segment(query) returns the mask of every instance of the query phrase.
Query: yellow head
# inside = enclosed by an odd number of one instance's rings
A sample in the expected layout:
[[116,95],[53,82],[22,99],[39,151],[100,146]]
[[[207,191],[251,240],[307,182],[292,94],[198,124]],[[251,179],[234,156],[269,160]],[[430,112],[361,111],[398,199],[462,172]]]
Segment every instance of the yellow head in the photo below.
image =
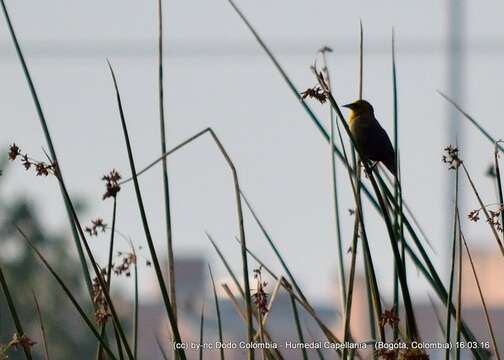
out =
[[344,105],[342,106],[348,108],[351,110],[350,117],[351,118],[357,117],[361,115],[372,115],[374,114],[374,110],[371,104],[365,100],[358,100],[354,102],[349,104]]

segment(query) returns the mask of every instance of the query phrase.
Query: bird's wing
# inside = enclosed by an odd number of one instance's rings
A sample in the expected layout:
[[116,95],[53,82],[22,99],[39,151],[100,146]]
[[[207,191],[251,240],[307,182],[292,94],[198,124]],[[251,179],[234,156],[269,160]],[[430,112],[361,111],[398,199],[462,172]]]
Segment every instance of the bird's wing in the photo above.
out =
[[391,172],[395,174],[396,170],[395,157],[395,152],[392,144],[390,139],[388,135],[381,125],[376,121],[376,127],[377,127],[376,131],[378,135],[377,138],[381,144],[375,147],[377,152],[377,160],[382,162]]

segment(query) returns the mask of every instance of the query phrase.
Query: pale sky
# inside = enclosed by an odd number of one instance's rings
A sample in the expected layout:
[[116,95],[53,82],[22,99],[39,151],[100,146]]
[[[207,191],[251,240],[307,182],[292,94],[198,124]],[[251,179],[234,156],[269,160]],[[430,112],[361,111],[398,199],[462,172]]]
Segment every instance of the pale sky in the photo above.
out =
[[[169,148],[206,127],[213,127],[236,164],[241,184],[309,298],[328,302],[334,295],[336,272],[336,242],[331,189],[329,148],[262,50],[227,1],[171,1],[165,4],[165,105]],[[106,64],[108,57],[116,70],[138,169],[160,155],[156,48],[157,28],[156,1],[121,0],[74,2],[51,0],[40,2],[13,0],[6,2],[43,105],[63,171],[73,197],[86,199],[89,209],[80,219],[84,224],[97,217],[110,218],[112,201],[101,202],[103,187],[100,177],[114,167],[125,176],[130,173],[112,83]],[[396,28],[400,134],[404,196],[442,257],[447,241],[445,223],[446,208],[444,180],[448,172],[440,160],[446,141],[446,103],[435,91],[447,89],[445,55],[448,1],[401,2],[397,1],[258,1],[238,3],[301,91],[316,83],[309,69],[317,50],[325,44],[333,48],[330,60],[335,97],[344,104],[357,98],[359,19],[364,23],[365,48],[364,95],[374,106],[377,117],[392,136],[392,86],[390,44],[391,28]],[[226,274],[204,234],[205,229],[212,234],[236,270],[240,271],[240,252],[233,238],[238,233],[231,174],[208,136],[176,154],[169,161],[175,254],[207,256],[218,276]],[[467,48],[464,107],[498,138],[504,127],[498,114],[503,90],[502,2],[466,2],[466,30]],[[35,157],[42,157],[45,140],[3,17],[0,22],[0,118],[3,124],[0,143],[5,148],[14,141]],[[6,197],[23,193],[34,200],[50,229],[68,229],[63,203],[55,180],[35,178],[13,165],[1,190]],[[492,146],[471,126],[466,126],[462,155],[486,202],[494,202],[493,185],[483,174],[492,158]],[[165,231],[160,166],[142,177],[141,185],[152,233],[161,255],[165,253]],[[372,209],[365,209],[369,237],[382,283],[391,284],[391,251],[384,226]],[[137,245],[146,245],[132,186],[125,186],[119,195],[118,230],[131,236]],[[245,210],[248,245],[279,273],[281,266]],[[350,243],[353,219],[345,211],[354,205],[342,166],[338,167],[345,242]],[[485,223],[473,224],[463,220],[471,244],[496,248]],[[105,259],[107,236],[93,241],[99,258]],[[328,105],[311,104],[327,127]],[[477,206],[472,193],[466,193],[463,214]],[[425,294],[425,285],[411,272],[416,294]],[[382,291],[387,297],[392,288],[386,285]],[[69,251],[75,251],[69,235]],[[435,263],[447,264],[433,255]]]

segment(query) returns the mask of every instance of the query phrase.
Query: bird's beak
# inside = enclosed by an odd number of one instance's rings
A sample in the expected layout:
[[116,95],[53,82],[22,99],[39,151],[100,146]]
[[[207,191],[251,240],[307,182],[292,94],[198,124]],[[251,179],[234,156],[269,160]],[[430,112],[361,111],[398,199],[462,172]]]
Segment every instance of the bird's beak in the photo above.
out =
[[354,105],[353,103],[349,103],[349,104],[342,105],[342,107],[349,108],[349,109],[353,109]]

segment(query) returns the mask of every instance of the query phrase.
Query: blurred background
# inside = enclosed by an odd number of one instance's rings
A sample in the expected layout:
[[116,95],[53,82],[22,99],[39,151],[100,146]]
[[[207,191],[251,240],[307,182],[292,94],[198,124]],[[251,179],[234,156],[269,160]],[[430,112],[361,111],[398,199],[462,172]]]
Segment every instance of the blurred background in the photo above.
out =
[[[398,78],[399,124],[404,197],[433,244],[432,259],[442,274],[448,274],[452,205],[451,177],[441,159],[444,146],[457,142],[469,171],[473,174],[485,203],[496,202],[493,179],[485,175],[492,161],[493,147],[435,91],[440,90],[453,97],[497,138],[504,128],[499,112],[504,85],[502,67],[504,50],[501,2],[437,1],[408,2],[386,1],[259,1],[238,3],[301,91],[316,84],[310,69],[318,49],[326,45],[334,50],[328,57],[336,100],[344,104],[358,97],[359,19],[364,25],[364,98],[371,102],[383,127],[392,135],[393,120],[391,34],[395,28]],[[165,102],[168,149],[208,126],[214,129],[237,166],[240,183],[308,297],[333,322],[338,323],[336,237],[334,221],[329,148],[264,52],[226,1],[166,1],[164,5],[165,31]],[[100,178],[114,168],[127,177],[130,172],[111,79],[105,60],[109,58],[117,74],[137,167],[145,166],[160,155],[157,73],[157,2],[122,0],[73,2],[54,0],[39,2],[19,0],[6,3],[34,80],[72,197],[79,201],[81,221],[85,224],[100,216],[110,223],[112,202],[100,200],[105,188]],[[37,288],[55,286],[37,264],[11,226],[20,219],[36,224],[38,241],[54,244],[64,256],[54,256],[54,262],[71,273],[78,287],[80,272],[61,196],[55,179],[28,176],[21,167],[7,164],[7,146],[14,142],[35,158],[43,159],[47,147],[28,88],[3,17],[0,21],[0,105],[2,161],[0,220],[2,227],[0,261],[8,267],[9,281],[20,286],[30,279]],[[198,324],[201,301],[211,304],[206,264],[211,264],[218,283],[230,280],[204,233],[209,231],[234,269],[240,269],[240,251],[234,238],[238,233],[231,173],[210,137],[204,137],[168,158],[174,243],[180,284],[182,303],[187,302],[187,333]],[[494,312],[504,318],[504,294],[491,279],[490,264],[499,260],[485,222],[472,223],[464,217],[462,225],[471,246],[477,251],[476,264]],[[165,222],[160,165],[141,177],[141,186],[158,254],[166,254]],[[383,223],[371,207],[364,207],[371,245],[377,260],[377,271],[383,296],[390,304],[392,291],[392,255]],[[132,185],[125,185],[118,196],[117,229],[131,238],[136,246],[146,246]],[[161,321],[157,315],[159,297],[153,271],[141,263],[140,280],[144,322]],[[282,273],[280,265],[251,216],[245,212],[247,243],[275,272]],[[353,217],[345,214],[354,204],[345,170],[338,166],[340,205],[344,213],[343,236],[350,247]],[[409,274],[412,292],[419,308],[429,309],[429,287],[413,269]],[[92,240],[93,249],[99,261],[106,262],[108,234]],[[126,304],[131,301],[132,281],[126,277],[116,282]],[[462,191],[462,215],[479,206],[472,193]],[[474,288],[474,322],[487,334]],[[311,106],[328,127],[328,106],[315,103]],[[32,306],[30,288],[23,288],[28,306]],[[54,317],[53,337],[63,320]],[[2,321],[8,318],[2,298]],[[118,243],[119,250],[128,250],[128,243]],[[62,340],[62,349],[76,346]],[[278,331],[289,328],[279,320]],[[2,328],[2,339],[12,336]],[[229,319],[235,316],[229,304]],[[54,312],[45,307],[48,318]]]

